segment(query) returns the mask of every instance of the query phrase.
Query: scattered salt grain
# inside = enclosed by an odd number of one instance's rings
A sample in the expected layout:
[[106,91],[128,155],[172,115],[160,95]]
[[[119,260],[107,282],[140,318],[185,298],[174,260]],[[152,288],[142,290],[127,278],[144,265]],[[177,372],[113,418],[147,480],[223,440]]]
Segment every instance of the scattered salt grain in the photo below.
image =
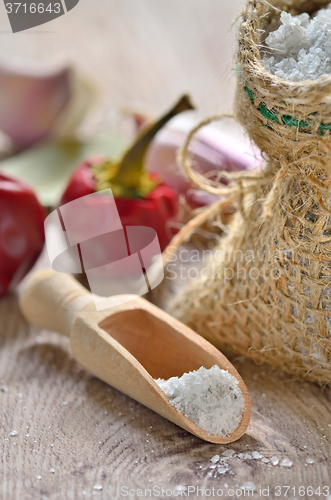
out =
[[220,459],[220,456],[218,455],[214,455],[210,460],[213,464],[217,463]]
[[320,10],[311,19],[307,13],[303,13],[297,16],[292,15],[283,11],[280,16],[280,20],[281,24],[277,30],[271,32],[264,41],[269,48],[266,52],[263,62],[266,69],[273,74],[281,78],[292,81],[312,80],[318,78],[323,75],[331,73],[331,3],[325,8]]
[[95,484],[93,488],[94,490],[98,490],[98,491],[102,490],[103,486],[100,484]]
[[237,456],[237,458],[245,460],[249,460],[253,458],[252,454],[248,452],[249,453],[239,453]]
[[315,461],[311,458],[307,458],[306,461],[307,464],[313,464],[314,462]]
[[267,458],[262,458],[261,462],[262,461],[264,463],[269,463],[269,459]]
[[186,493],[187,487],[183,485],[177,485],[174,489],[174,495],[177,496],[182,496],[182,494],[184,494],[183,496],[186,496],[185,491]]
[[262,459],[263,457],[259,452],[255,451],[253,451],[252,454],[252,458],[255,459]]
[[12,436],[14,436],[18,435],[18,431],[16,430],[12,430],[14,431],[11,431],[9,435]]
[[50,468],[50,473],[55,473],[55,469],[54,468]]
[[278,465],[279,461],[278,457],[274,456],[273,457],[272,456],[270,460],[273,466]]
[[281,461],[280,466],[285,467],[290,467],[294,464],[293,463],[290,459],[286,458],[285,458]]
[[238,380],[227,371],[221,369],[215,364],[212,368],[208,369],[201,367],[198,370],[182,374],[181,378],[173,377],[167,380],[157,379],[156,381],[161,388],[169,398],[169,402],[198,426],[202,429],[212,434],[225,437],[233,433],[238,427],[241,421],[245,406],[243,396],[238,386]]
[[235,453],[234,450],[228,449],[223,452],[222,453],[223,456],[226,457],[230,458],[234,456]]

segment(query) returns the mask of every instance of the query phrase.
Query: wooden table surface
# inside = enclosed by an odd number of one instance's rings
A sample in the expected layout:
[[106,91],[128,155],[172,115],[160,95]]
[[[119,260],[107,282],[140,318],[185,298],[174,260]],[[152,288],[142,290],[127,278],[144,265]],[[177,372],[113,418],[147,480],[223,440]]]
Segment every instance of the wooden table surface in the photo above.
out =
[[[0,500],[153,498],[175,498],[181,491],[191,498],[214,497],[237,498],[249,496],[242,488],[254,488],[253,498],[331,498],[330,448],[331,432],[331,393],[310,383],[294,381],[285,375],[273,374],[268,367],[258,367],[242,359],[232,360],[249,388],[253,405],[252,421],[246,435],[237,442],[227,446],[209,444],[194,437],[83,371],[71,357],[67,339],[53,332],[39,331],[26,324],[19,311],[16,296],[0,300]],[[71,59],[99,79],[104,89],[104,102],[111,106],[139,105],[153,112],[160,112],[183,91],[190,91],[203,114],[228,109],[233,95],[234,81],[231,75],[234,32],[228,29],[240,9],[241,1],[202,0],[81,0],[77,7],[62,18],[30,32],[14,35],[10,33],[4,9],[0,7],[0,61],[49,66]],[[210,457],[232,449],[237,456],[225,460],[219,472],[211,467]],[[284,458],[294,462],[290,468],[280,465]],[[238,455],[257,452],[264,458]],[[279,463],[272,466],[270,457],[278,457]]]

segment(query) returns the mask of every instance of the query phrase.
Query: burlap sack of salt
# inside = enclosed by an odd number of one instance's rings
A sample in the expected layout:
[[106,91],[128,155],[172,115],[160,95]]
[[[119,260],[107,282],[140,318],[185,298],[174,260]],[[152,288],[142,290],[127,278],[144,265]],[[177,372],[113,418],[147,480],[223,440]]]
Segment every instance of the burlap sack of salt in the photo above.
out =
[[[298,14],[307,10],[310,14],[328,1],[278,0],[265,1],[249,0],[244,9],[238,37],[238,87],[235,106],[236,117],[246,129],[250,137],[261,149],[267,161],[262,171],[229,176],[229,186],[223,187],[209,184],[191,169],[186,154],[193,131],[182,153],[184,168],[195,183],[209,191],[222,195],[224,199],[209,210],[210,218],[228,202],[236,205],[237,210],[227,236],[223,238],[203,273],[176,297],[171,307],[172,313],[222,350],[248,356],[257,362],[268,363],[273,367],[324,385],[331,383],[331,129],[331,74],[317,80],[294,83],[283,80],[266,72],[260,60],[264,34],[279,15],[279,9]],[[172,252],[181,239],[182,234],[172,243]]]

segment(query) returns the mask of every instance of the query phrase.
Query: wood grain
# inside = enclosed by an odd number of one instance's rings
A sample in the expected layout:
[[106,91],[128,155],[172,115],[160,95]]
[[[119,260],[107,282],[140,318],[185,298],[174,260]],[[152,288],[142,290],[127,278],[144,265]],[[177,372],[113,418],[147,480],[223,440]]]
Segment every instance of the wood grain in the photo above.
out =
[[[252,421],[247,433],[237,442],[227,446],[209,444],[193,436],[80,369],[70,355],[68,339],[51,332],[41,332],[28,326],[20,315],[16,297],[8,297],[0,302],[0,442],[1,448],[0,499],[34,499],[120,498],[121,487],[144,488],[159,486],[173,488],[178,485],[228,489],[243,486],[247,481],[255,483],[256,490],[254,497],[259,498],[258,490],[260,486],[273,488],[278,485],[303,486],[330,486],[330,414],[331,394],[310,383],[292,381],[287,376],[271,374],[267,367],[257,367],[244,360],[232,360],[245,381],[252,397],[253,409]],[[208,476],[211,456],[231,448],[235,453],[257,451],[266,458],[274,457],[291,459],[294,465],[289,469],[264,463],[260,460],[227,459],[229,470],[216,478]],[[306,465],[306,458],[314,458],[314,464]],[[9,436],[12,430],[18,430],[18,436]],[[102,485],[102,490],[93,490],[96,484]],[[301,498],[319,498],[305,495]]]

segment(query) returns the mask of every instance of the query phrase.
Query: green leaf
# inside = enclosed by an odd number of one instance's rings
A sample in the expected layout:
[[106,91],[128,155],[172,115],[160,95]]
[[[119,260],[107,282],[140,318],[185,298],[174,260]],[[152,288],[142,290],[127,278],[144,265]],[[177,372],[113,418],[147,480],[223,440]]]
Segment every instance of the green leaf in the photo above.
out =
[[0,162],[0,169],[11,175],[18,177],[30,184],[34,189],[40,202],[45,206],[50,207],[57,205],[72,173],[77,165],[85,159],[91,156],[100,154],[118,162],[128,147],[129,141],[123,137],[119,136],[113,136],[102,134],[86,142],[75,140],[67,140],[55,143],[49,143],[39,147],[31,149],[18,155]]

